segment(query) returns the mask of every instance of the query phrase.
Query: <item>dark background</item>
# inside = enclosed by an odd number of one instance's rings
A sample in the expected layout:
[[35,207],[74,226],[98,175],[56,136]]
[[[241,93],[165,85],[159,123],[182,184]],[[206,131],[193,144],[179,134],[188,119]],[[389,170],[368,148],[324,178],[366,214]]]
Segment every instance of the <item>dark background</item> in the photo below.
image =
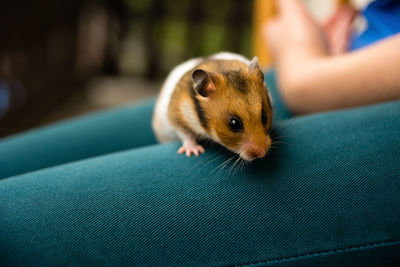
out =
[[37,1],[18,0],[0,2],[0,137],[69,117],[100,109],[108,108],[133,102],[156,94],[169,70],[179,63],[189,58],[207,55],[221,51],[230,51],[239,53],[249,57],[251,52],[251,39],[252,1],[234,0],[208,0],[204,1],[174,0],[119,0],[107,1],[45,0]]

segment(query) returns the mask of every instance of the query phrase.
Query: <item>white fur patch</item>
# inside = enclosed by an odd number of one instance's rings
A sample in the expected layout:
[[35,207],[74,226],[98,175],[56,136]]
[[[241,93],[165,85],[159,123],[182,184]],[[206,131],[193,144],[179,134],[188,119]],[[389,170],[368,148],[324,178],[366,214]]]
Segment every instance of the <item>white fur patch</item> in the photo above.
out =
[[177,84],[184,75],[189,71],[199,64],[203,60],[200,58],[196,58],[185,62],[179,65],[172,70],[164,83],[159,96],[155,109],[155,115],[160,124],[159,126],[153,125],[155,131],[160,135],[166,137],[163,139],[168,139],[168,141],[174,141],[178,139],[178,136],[176,135],[176,131],[169,122],[168,117],[168,109],[171,97]]

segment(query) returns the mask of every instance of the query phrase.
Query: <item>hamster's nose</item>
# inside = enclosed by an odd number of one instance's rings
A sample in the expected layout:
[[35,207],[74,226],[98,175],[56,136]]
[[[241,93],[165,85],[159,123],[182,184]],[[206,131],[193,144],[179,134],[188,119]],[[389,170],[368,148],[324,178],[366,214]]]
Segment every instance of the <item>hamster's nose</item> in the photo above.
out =
[[253,150],[249,151],[249,153],[250,157],[255,158],[261,158],[265,156],[266,155],[266,151],[263,149],[256,149],[258,150]]

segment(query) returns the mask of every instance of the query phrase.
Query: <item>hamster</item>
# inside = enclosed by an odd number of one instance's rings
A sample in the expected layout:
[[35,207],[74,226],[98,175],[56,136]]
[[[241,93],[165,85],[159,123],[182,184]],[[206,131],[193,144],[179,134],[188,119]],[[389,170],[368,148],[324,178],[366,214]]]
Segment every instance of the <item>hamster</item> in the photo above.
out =
[[271,145],[270,133],[272,125],[272,104],[264,80],[263,73],[259,66],[257,56],[250,61],[242,56],[227,52],[223,52],[208,57],[191,59],[175,67],[168,76],[163,86],[156,102],[152,124],[157,139],[162,143],[171,142],[181,140],[183,145],[178,149],[179,154],[186,153],[187,157],[193,154],[197,156],[205,152],[204,148],[198,144],[199,140],[206,139],[211,140],[240,155],[242,159],[249,161],[265,156]]

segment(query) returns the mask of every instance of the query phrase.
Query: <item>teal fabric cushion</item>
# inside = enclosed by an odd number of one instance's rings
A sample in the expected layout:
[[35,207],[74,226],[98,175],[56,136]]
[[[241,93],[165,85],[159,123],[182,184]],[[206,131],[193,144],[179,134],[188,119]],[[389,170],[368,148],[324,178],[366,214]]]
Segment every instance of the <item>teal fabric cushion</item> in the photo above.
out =
[[[287,119],[276,123],[274,138],[279,141],[267,157],[244,166],[223,165],[233,154],[218,146],[206,145],[206,154],[189,158],[175,153],[180,144],[152,145],[53,167],[3,179],[0,183],[0,262],[7,266],[102,265],[145,265],[154,266],[237,265],[242,266],[287,265],[326,266],[364,264],[400,264],[400,149],[400,101],[366,107]],[[152,108],[148,107],[132,123],[150,120]],[[36,138],[47,142],[46,134]],[[153,137],[145,137],[143,143],[151,141]],[[138,132],[144,129],[136,127]]]
[[[151,127],[151,118],[154,105],[154,98],[137,104],[115,109],[91,114],[74,119],[67,120],[54,124],[36,129],[0,140],[0,179],[65,163],[133,148],[156,144],[156,140]],[[265,78],[272,100],[274,108],[274,122],[292,117],[290,113],[281,99],[276,82],[275,70],[265,73]]]
[[153,107],[154,99],[153,99],[133,105],[112,110],[105,111],[75,119],[65,121],[40,128],[1,140],[0,141],[0,179],[7,177],[32,171],[77,160],[114,152],[156,143],[155,138],[151,129],[151,115]]
[[272,70],[267,71],[264,76],[267,87],[272,101],[274,114],[273,115],[274,122],[283,120],[291,118],[293,116],[289,108],[288,108],[283,100],[281,95],[278,89],[277,82],[277,77],[276,72],[274,69],[270,69]]

